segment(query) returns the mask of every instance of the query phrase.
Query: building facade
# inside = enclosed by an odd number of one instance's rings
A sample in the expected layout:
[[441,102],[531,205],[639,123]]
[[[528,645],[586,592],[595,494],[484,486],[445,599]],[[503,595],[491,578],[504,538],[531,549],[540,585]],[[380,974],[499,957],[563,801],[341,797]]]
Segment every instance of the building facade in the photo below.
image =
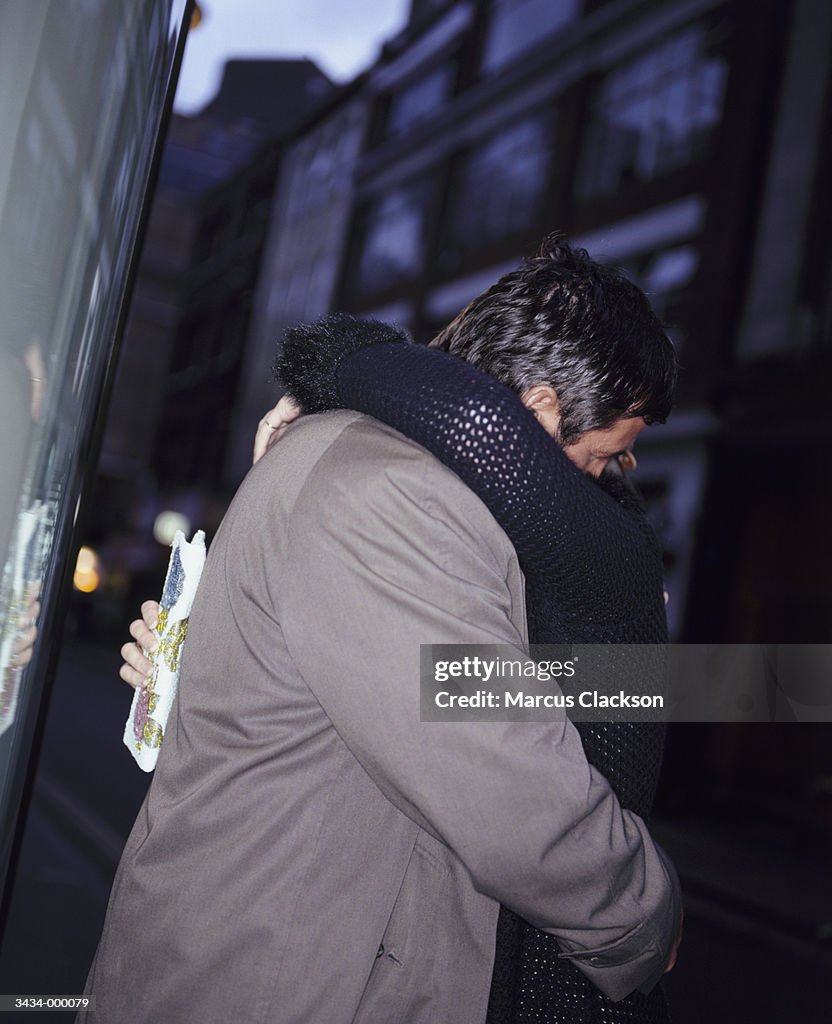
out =
[[257,419],[274,404],[276,392],[271,376],[271,367],[282,332],[291,324],[317,319],[333,307],[343,257],[346,252],[353,204],[353,177],[365,143],[371,105],[363,76],[334,96],[286,143],[270,213],[267,240],[246,343],[231,440],[226,461],[226,480],[235,485],[250,468],[252,441]]
[[78,602],[95,603],[98,625],[117,624],[135,601],[154,591],[167,558],[166,545],[153,539],[153,522],[162,510],[174,510],[210,532],[219,523],[229,491],[223,472],[249,330],[250,318],[285,137],[331,90],[330,80],[309,60],[228,61],[218,94],[198,115],[171,118],[139,269],[96,484],[98,496],[86,541],[101,548],[107,576],[102,594],[78,597]]
[[[828,621],[830,592],[800,606],[747,579],[736,593],[719,577],[744,578],[741,558],[724,504],[724,468],[754,460],[734,443],[756,416],[746,400],[773,366],[798,366],[789,394],[801,395],[801,379],[821,389],[824,284],[828,281],[825,235],[808,211],[824,208],[819,173],[827,110],[829,19],[821,0],[705,0],[542,3],[532,0],[461,0],[412,4],[408,26],[386,45],[377,63],[293,142],[276,196],[246,373],[249,381],[240,436],[251,429],[250,400],[261,410],[271,403],[267,369],[284,326],[336,307],[399,322],[425,342],[475,295],[533,251],[544,234],[559,229],[597,258],[615,263],[644,288],[679,349],[682,365],[678,407],[670,423],[648,431],[639,445],[640,479],[665,547],[672,633],[678,639],[756,641],[775,620],[785,636],[795,637],[801,623]],[[744,593],[769,604],[747,614],[738,611]],[[237,474],[245,462],[242,439],[235,448]],[[765,540],[747,559],[762,566]],[[818,255],[801,271],[810,249]]]
[[[251,349],[262,387],[241,435],[249,445],[253,422],[273,401],[265,380],[279,331],[287,324],[339,308],[400,323],[425,342],[473,297],[534,250],[545,233],[559,229],[597,258],[617,264],[645,290],[679,349],[682,367],[678,405],[668,424],[649,429],[639,440],[637,477],[663,545],[672,636],[690,642],[825,642],[832,623],[832,494],[825,469],[830,435],[830,201],[824,185],[830,165],[832,10],[823,0],[462,0],[446,3],[414,0],[409,23],[326,118],[300,131],[290,150],[299,171],[281,178],[257,307],[260,342]],[[832,834],[832,812],[820,781],[831,772],[822,733],[789,738],[791,781],[773,803],[760,732],[752,727],[718,727],[679,736],[676,779],[694,764],[722,800],[762,805]],[[340,151],[344,158],[328,164],[331,202],[293,220],[317,180],[312,170],[321,146]]]
[[388,46],[389,59],[367,76],[374,106],[367,147],[355,174],[355,209],[336,305],[400,321],[425,341],[480,291],[534,250],[545,232],[561,230],[597,258],[618,264],[645,289],[680,351],[683,367],[679,406],[671,424],[650,431],[640,444],[640,475],[666,550],[671,627],[676,637],[684,636],[697,548],[690,543],[703,516],[710,460],[720,422],[718,381],[736,335],[738,280],[747,261],[770,121],[769,103],[782,60],[781,48],[789,11],[781,3],[544,3],[499,1],[415,6],[409,29]]

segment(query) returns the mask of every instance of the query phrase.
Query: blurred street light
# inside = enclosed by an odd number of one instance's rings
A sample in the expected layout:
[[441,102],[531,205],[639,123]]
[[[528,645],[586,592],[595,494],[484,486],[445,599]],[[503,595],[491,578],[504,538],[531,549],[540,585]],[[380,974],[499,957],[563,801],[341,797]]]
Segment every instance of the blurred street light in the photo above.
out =
[[173,542],[175,533],[180,529],[187,538],[191,528],[190,520],[184,514],[171,510],[164,510],[155,518],[153,529],[153,536],[161,545],[168,546]]
[[84,593],[91,593],[98,588],[100,581],[100,559],[92,547],[82,546],[78,554],[73,579],[74,588]]

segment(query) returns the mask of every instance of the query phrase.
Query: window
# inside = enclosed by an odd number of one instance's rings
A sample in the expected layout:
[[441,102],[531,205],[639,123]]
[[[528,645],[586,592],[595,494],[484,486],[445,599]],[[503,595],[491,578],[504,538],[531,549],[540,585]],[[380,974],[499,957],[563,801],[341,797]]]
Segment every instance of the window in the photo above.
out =
[[515,60],[526,51],[574,20],[580,12],[580,0],[493,0],[491,16],[482,58],[483,71],[494,71]]
[[291,168],[286,217],[293,223],[311,214],[345,193],[350,186],[353,164],[359,152],[362,126],[349,117],[339,115],[330,119],[322,128],[293,147],[286,163]]
[[699,268],[700,258],[699,248],[691,242],[666,248],[648,251],[617,263],[619,269],[645,292],[654,311],[662,322],[668,335],[680,353],[683,349],[686,338],[685,323],[687,319],[686,306],[689,301],[690,287]]
[[677,292],[690,284],[698,268],[699,262],[699,253],[695,246],[688,244],[663,250],[653,255],[641,273],[641,286],[650,295],[663,296]]
[[365,213],[360,235],[363,239],[355,280],[356,290],[362,294],[377,293],[402,282],[418,276],[424,263],[426,244],[427,213],[433,189],[423,182],[395,189],[375,202]]
[[645,182],[693,162],[704,154],[710,136],[721,117],[728,63],[717,50],[720,34],[703,23],[688,27],[608,74],[599,87],[593,103],[576,189],[582,198],[613,194],[623,185],[633,182]]
[[[49,663],[63,618],[67,559],[74,554],[73,533],[90,499],[83,486],[98,449],[95,440],[109,397],[105,383],[115,362],[120,321],[161,132],[176,76],[176,56],[188,6],[184,0],[87,0],[83,3],[2,4],[0,130],[4,143],[0,181],[0,307],[3,311],[0,356],[2,434],[0,482],[0,836],[0,888],[4,885],[30,764]],[[40,634],[27,667],[15,665],[14,649],[32,588],[41,592]],[[105,587],[91,573],[84,585]]]
[[470,151],[460,162],[455,182],[449,232],[444,248],[446,259],[452,261],[462,253],[540,227],[542,209],[547,189],[554,141],[553,118],[548,111],[524,120],[499,133]]
[[295,170],[291,200],[290,220],[294,221],[302,218],[328,201],[334,178],[339,171],[335,146],[329,142],[322,142],[314,147],[305,160],[298,162]]
[[441,65],[405,87],[391,97],[387,120],[387,136],[392,137],[399,137],[404,135],[415,126],[429,118],[443,107],[454,91],[456,75],[456,62]]

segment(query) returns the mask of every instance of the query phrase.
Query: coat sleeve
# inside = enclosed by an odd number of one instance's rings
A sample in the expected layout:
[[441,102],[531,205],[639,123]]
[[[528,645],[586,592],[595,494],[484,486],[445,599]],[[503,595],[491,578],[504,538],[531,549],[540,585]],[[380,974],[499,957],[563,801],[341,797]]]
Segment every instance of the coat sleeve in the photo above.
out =
[[[557,593],[565,608],[576,614],[583,614],[589,599],[598,622],[618,622],[630,601],[633,577],[637,577],[656,623],[665,621],[661,548],[643,510],[634,501],[622,502],[620,492],[611,494],[609,482],[597,482],[580,471],[534,418],[515,393],[491,375],[451,354],[422,346],[386,343],[360,349],[342,359],[337,375],[339,396],[345,406],[373,416],[425,447],[479,496],[512,542],[526,577]],[[593,566],[590,575],[577,567]]]
[[412,445],[401,445],[402,457],[383,461],[350,427],[314,469],[291,515],[288,563],[279,614],[291,656],[340,737],[383,793],[405,814],[450,847],[468,869],[478,889],[559,938],[566,955],[611,999],[620,999],[637,987],[648,988],[660,977],[679,925],[680,897],[676,873],[640,818],[621,808],[604,777],[588,764],[577,732],[568,719],[543,722],[420,722],[420,644],[512,644],[521,658],[524,640],[507,583],[511,546],[477,498],[446,469]]

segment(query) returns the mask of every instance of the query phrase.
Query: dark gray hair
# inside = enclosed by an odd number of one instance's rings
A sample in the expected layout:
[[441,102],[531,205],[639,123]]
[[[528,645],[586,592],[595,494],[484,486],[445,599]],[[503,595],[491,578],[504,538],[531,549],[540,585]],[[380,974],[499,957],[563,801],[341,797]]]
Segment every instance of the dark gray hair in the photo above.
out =
[[536,384],[549,384],[558,395],[561,418],[558,441],[563,445],[574,443],[585,431],[607,428],[622,417],[643,417],[648,423],[665,421],[672,407],[678,371],[676,351],[643,292],[617,270],[592,260],[585,249],[573,248],[560,234],[547,237],[538,253],[476,298],[429,343],[465,359],[519,393]]

